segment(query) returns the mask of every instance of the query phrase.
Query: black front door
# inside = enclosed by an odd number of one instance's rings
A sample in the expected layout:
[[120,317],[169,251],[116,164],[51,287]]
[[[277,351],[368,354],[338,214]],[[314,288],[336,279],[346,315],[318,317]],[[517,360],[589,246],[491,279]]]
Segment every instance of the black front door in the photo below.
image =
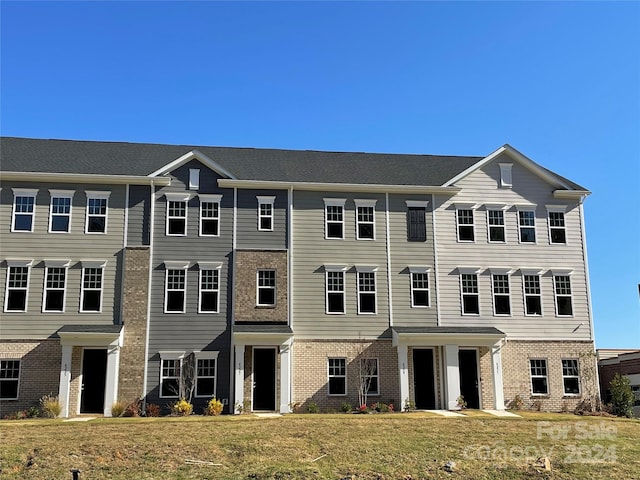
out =
[[253,410],[260,410],[275,411],[276,374],[276,350],[273,348],[253,348]]
[[80,413],[98,413],[103,414],[105,398],[104,400],[106,378],[107,360],[107,349],[85,349],[84,354],[82,372],[82,387]]
[[468,408],[479,409],[479,392],[478,385],[477,362],[477,354],[476,350],[461,350],[459,352],[459,362],[460,384],[461,394],[466,402]]
[[414,384],[415,400],[415,405],[416,409],[435,409],[434,364],[432,349],[413,349]]

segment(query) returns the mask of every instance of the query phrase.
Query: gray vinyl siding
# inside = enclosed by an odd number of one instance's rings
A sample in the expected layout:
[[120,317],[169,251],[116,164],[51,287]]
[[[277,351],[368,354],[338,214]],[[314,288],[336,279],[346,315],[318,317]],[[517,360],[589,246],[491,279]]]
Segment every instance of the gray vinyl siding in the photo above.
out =
[[[499,158],[458,182],[463,191],[450,199],[437,199],[436,213],[437,229],[437,251],[439,267],[441,318],[443,326],[493,326],[507,333],[510,338],[591,340],[587,289],[580,210],[577,202],[553,198],[553,187],[536,175],[513,161],[513,188],[499,188]],[[480,316],[461,315],[460,276],[457,267],[482,267],[479,276]],[[514,269],[510,276],[511,316],[495,316],[493,310],[491,274],[488,267],[508,267]],[[521,268],[538,268],[542,269],[541,281],[543,316],[525,316]],[[556,316],[554,289],[552,273],[554,269],[572,269],[571,278],[573,317],[560,317]],[[476,243],[457,242],[455,203],[474,203],[480,205],[474,213]],[[506,244],[489,243],[487,239],[487,217],[485,204],[506,204],[505,214]],[[519,243],[517,204],[536,204],[536,244]],[[547,205],[566,205],[565,221],[567,245],[553,245],[549,242]]]
[[[2,327],[0,333],[1,339],[38,339],[50,337],[63,325],[119,323],[120,311],[120,278],[124,229],[125,186],[82,184],[3,182],[0,198],[0,241],[2,248],[0,270],[0,283],[2,290],[0,297],[0,310],[2,317]],[[26,312],[4,312],[4,307],[7,278],[7,259],[20,259],[33,260],[29,280]],[[70,259],[67,275],[64,313],[42,313],[42,308],[45,274],[45,260]],[[107,260],[103,273],[102,313],[79,313],[82,269],[81,260]],[[12,211],[14,198],[12,188],[37,189],[33,232],[11,232]],[[87,191],[111,191],[108,201],[107,228],[105,234],[84,234],[87,198],[85,192]],[[50,190],[74,190],[71,211],[70,233],[49,233]]]
[[127,236],[127,246],[136,246],[149,245],[149,233],[150,223],[149,219],[150,213],[150,199],[151,191],[149,186],[136,186],[132,185],[129,189],[129,202]]
[[[288,192],[281,190],[250,190],[238,189],[237,198],[237,249],[277,250],[287,248],[287,222]],[[258,203],[257,196],[275,196],[273,212],[273,231],[258,231]]]
[[[432,219],[432,206],[431,195],[414,196],[400,195],[389,195],[389,224],[390,238],[393,321],[394,326],[437,326],[436,282],[434,266],[434,253]],[[430,306],[426,308],[411,308],[411,275],[408,266],[426,267],[432,269],[429,273],[429,284]],[[408,241],[407,200],[430,202],[425,210],[426,229],[426,242]]]
[[[323,338],[328,339],[381,337],[389,328],[386,243],[385,196],[380,194],[350,194],[294,191],[294,196],[292,244],[292,290],[293,330],[296,335],[305,338]],[[325,264],[343,264],[349,266],[345,276],[345,302],[346,314],[325,314]],[[357,314],[357,279],[356,266],[376,266],[377,314]],[[378,200],[375,207],[376,240],[356,240],[356,230],[354,198]],[[324,198],[347,198],[344,213],[344,239],[325,239]]]

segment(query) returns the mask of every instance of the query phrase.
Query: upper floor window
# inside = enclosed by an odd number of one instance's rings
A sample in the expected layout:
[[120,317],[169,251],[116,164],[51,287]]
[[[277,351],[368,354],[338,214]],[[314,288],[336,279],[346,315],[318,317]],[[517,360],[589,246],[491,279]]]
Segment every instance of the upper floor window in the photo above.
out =
[[579,395],[580,393],[579,368],[578,359],[562,359],[562,371],[564,394],[567,395]]
[[429,273],[427,268],[410,267],[411,279],[411,307],[430,307],[429,282]]
[[12,221],[12,231],[32,232],[34,228],[35,200],[37,194],[37,190],[31,189],[23,189],[13,188],[14,199]]
[[375,239],[375,208],[376,200],[359,200],[355,200],[356,208],[356,237],[358,240],[367,239]]
[[461,273],[461,295],[462,315],[479,315],[479,299],[478,276],[476,273]]
[[499,163],[500,173],[500,187],[505,188],[512,188],[512,165],[514,164],[508,163]]
[[569,316],[573,315],[572,304],[572,295],[571,284],[569,275],[554,275],[554,285],[556,305],[556,311],[558,316]]
[[185,313],[186,288],[186,274],[189,263],[181,262],[165,262],[165,313]]
[[426,241],[426,208],[429,202],[425,201],[406,201],[407,207],[407,230],[408,228],[407,237],[408,241],[422,242]]
[[340,267],[340,266],[332,268],[325,266],[326,274],[326,313],[331,314],[345,314],[345,286],[344,284],[345,276],[344,269],[347,267]]
[[494,315],[511,315],[510,300],[510,295],[509,274],[492,274],[494,305]]
[[344,206],[346,202],[346,199],[340,199],[324,198],[325,206],[325,239],[344,239]]
[[111,192],[93,191],[86,191],[87,201],[87,205],[85,227],[85,232],[89,234],[97,234],[106,233],[107,225],[107,220],[108,200]]
[[56,190],[50,190],[51,198],[49,228],[49,232],[54,232],[67,233],[70,231],[71,217],[71,208],[74,191]]
[[0,362],[0,400],[18,400],[20,371],[20,360],[14,359],[2,359]]
[[376,267],[364,267],[357,272],[358,280],[358,313],[374,314],[377,313],[376,286]]
[[192,190],[198,190],[200,187],[200,169],[189,169],[189,189]]
[[525,274],[523,276],[525,303],[525,315],[531,315],[538,316],[542,315],[541,294],[540,278],[539,274]]
[[547,395],[549,392],[548,388],[547,367],[547,363],[546,359],[530,359],[530,367],[531,389],[533,395]]
[[66,277],[69,261],[45,261],[46,268],[45,277],[44,299],[43,304],[43,312],[64,312],[66,289]]
[[523,243],[536,243],[535,214],[535,209],[518,209],[519,232],[520,242]]
[[219,283],[220,271],[221,265],[214,266],[214,265],[199,264],[200,270],[199,309],[199,313],[219,313],[219,305],[220,287]]
[[550,243],[555,244],[566,244],[565,210],[565,206],[547,206],[549,223],[549,233]]
[[274,208],[275,196],[257,196],[258,204],[258,231],[273,231],[274,227],[273,222],[274,212]]
[[200,219],[199,232],[201,236],[219,236],[220,232],[220,207],[221,195],[203,195],[199,195],[200,203]]
[[474,221],[474,212],[473,208],[457,208],[456,213],[457,223],[458,241],[463,242],[475,242]]
[[166,235],[181,236],[185,236],[187,232],[187,210],[189,195],[167,193],[165,194],[167,201]]
[[81,293],[81,299],[80,312],[101,312],[102,305],[103,281],[103,270],[106,262],[83,262]]
[[218,352],[208,352],[195,352],[196,371],[195,386],[195,396],[211,398],[216,396],[216,386],[217,362]]
[[494,242],[505,243],[505,231],[504,210],[502,209],[488,208],[487,211],[488,226],[489,238],[489,242]]
[[27,304],[30,267],[33,261],[7,261],[8,265],[7,280],[4,307],[4,312],[23,312],[27,311]]
[[346,387],[347,374],[346,376],[346,358],[328,358],[328,395],[346,395],[347,392]]
[[257,306],[267,306],[272,307],[276,305],[276,270],[258,270],[257,275],[258,279],[257,294]]

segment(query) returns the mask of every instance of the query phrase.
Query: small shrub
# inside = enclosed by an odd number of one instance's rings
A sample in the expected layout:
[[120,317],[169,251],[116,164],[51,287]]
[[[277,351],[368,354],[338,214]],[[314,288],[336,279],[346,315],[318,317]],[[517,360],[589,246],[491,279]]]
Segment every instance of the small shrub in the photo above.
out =
[[414,402],[408,398],[406,398],[404,404],[404,411],[407,412],[411,411],[416,409],[415,402]]
[[212,398],[207,404],[204,409],[203,414],[209,416],[216,416],[220,415],[223,410],[224,406],[222,402],[216,398]]
[[464,409],[467,407],[467,403],[465,399],[464,400],[464,396],[460,395],[457,399],[457,405],[460,409]]
[[363,404],[359,406],[358,411],[360,413],[369,413],[369,409],[367,405],[365,404]]
[[539,412],[542,410],[542,406],[543,404],[542,400],[538,399],[536,400],[534,400],[531,405],[531,410],[533,410]]
[[353,409],[353,407],[351,403],[347,402],[343,402],[341,405],[341,411],[345,413],[351,412]]
[[320,412],[320,410],[316,402],[310,402],[307,408],[308,412],[309,413],[316,414]]
[[171,414],[178,416],[188,416],[192,414],[193,410],[193,405],[185,399],[180,399],[171,405]]
[[620,417],[624,416],[629,418],[633,417],[634,394],[631,387],[629,378],[616,373],[610,383],[611,399],[612,413]]
[[39,399],[42,415],[48,418],[56,418],[61,414],[62,408],[59,402],[58,396],[49,395],[45,395]]
[[294,413],[301,413],[302,411],[302,406],[300,402],[290,402],[289,405],[290,411]]
[[514,399],[509,403],[508,408],[512,410],[522,410],[524,406],[524,401],[520,395],[516,395]]
[[112,404],[111,409],[111,413],[113,417],[121,417],[124,413],[125,409],[125,405],[122,401],[117,401]]
[[142,412],[142,403],[140,399],[136,399],[136,400],[127,405],[122,415],[125,417],[137,417],[141,416]]
[[250,400],[246,399],[241,403],[236,401],[235,405],[235,409],[239,414],[248,413],[251,411],[251,404]]
[[161,412],[161,407],[156,404],[150,403],[146,405],[145,415],[148,417],[159,417]]
[[25,412],[27,418],[36,418],[40,416],[40,412],[38,408],[35,406],[30,406]]
[[378,412],[383,413],[388,413],[391,411],[392,411],[388,405],[384,403],[378,403],[377,410]]

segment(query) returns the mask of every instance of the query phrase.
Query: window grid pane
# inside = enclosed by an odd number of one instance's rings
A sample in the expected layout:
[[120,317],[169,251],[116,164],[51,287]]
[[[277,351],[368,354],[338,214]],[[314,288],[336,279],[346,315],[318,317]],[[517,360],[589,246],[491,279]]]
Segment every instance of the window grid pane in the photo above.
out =
[[219,286],[219,273],[217,269],[215,270],[202,270],[201,275],[201,290],[218,290]]
[[493,279],[494,291],[495,294],[509,294],[509,280],[508,275],[493,275]]
[[328,291],[335,292],[340,292],[344,291],[344,279],[343,272],[327,272],[327,287]]
[[85,289],[102,289],[102,268],[84,268],[84,278],[83,285]]
[[9,281],[8,286],[12,289],[20,289],[27,288],[28,282],[28,267],[10,267],[9,272]]
[[47,289],[64,289],[65,284],[66,270],[65,268],[51,267],[47,267]]
[[15,196],[15,213],[33,213],[34,209],[35,198],[32,196]]
[[359,291],[364,292],[375,292],[375,273],[371,272],[358,272],[358,281]]
[[343,218],[343,206],[329,205],[326,208],[327,221],[332,222],[342,222]]
[[520,226],[524,227],[526,226],[531,227],[535,226],[535,213],[532,211],[520,211],[519,214],[519,222]]
[[20,362],[19,360],[0,360],[0,379],[19,379]]
[[201,206],[202,218],[218,218],[219,212],[219,204],[216,202],[202,202]]
[[183,290],[185,287],[185,270],[168,270],[167,279],[167,286],[168,290]]
[[556,276],[555,281],[556,291],[557,295],[571,295],[571,291],[570,278],[569,276]]
[[169,201],[169,206],[168,211],[170,217],[186,217],[186,202],[182,201]]
[[102,216],[106,214],[107,199],[89,198],[88,201],[88,211],[89,215],[97,215]]
[[373,207],[358,207],[357,210],[357,217],[358,222],[373,223],[374,221],[374,211]]
[[462,283],[463,293],[478,293],[478,280],[476,274],[462,274]]
[[51,210],[53,214],[70,214],[71,199],[67,197],[53,197],[51,202]]
[[275,274],[276,272],[272,270],[259,270],[258,275],[259,287],[275,287],[276,283]]
[[535,275],[525,275],[524,278],[525,294],[530,295],[540,295],[541,293],[540,280],[539,276]]
[[532,359],[531,361],[530,359],[531,373],[532,376],[546,376],[547,374],[546,360],[540,360]]
[[489,224],[493,226],[504,226],[504,214],[502,210],[491,210],[488,212],[489,216]]
[[575,359],[562,359],[563,376],[578,376],[578,361]]
[[553,227],[560,227],[564,228],[565,224],[564,217],[564,213],[562,212],[549,212],[549,216],[550,226]]
[[468,210],[464,209],[466,210],[458,210],[458,223],[461,225],[473,225],[473,210]]

